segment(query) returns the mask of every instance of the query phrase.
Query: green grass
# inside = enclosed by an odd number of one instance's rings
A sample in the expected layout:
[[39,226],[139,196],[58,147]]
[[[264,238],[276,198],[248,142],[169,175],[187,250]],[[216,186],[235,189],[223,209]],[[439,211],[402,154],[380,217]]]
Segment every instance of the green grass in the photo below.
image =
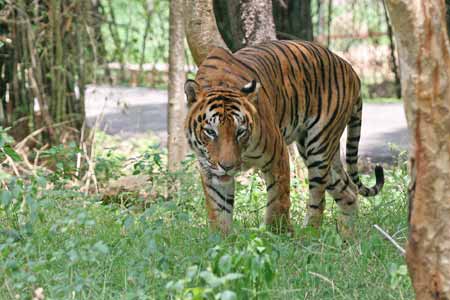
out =
[[[373,224],[378,224],[393,235],[401,245],[406,241],[407,207],[406,194],[407,176],[403,165],[386,171],[386,184],[380,195],[370,199],[362,199],[356,239],[348,243],[343,242],[335,229],[336,206],[328,199],[327,215],[319,236],[300,228],[307,194],[306,183],[295,180],[292,185],[292,214],[296,229],[295,237],[271,234],[259,225],[263,217],[263,210],[257,210],[265,203],[264,185],[257,175],[252,175],[245,184],[239,184],[236,202],[234,230],[230,236],[224,238],[208,229],[199,178],[193,167],[188,167],[184,174],[177,174],[182,186],[169,203],[157,197],[145,211],[139,209],[139,200],[135,200],[135,206],[125,207],[115,204],[103,205],[96,196],[87,197],[75,189],[50,189],[47,180],[39,176],[30,183],[10,182],[10,192],[0,192],[0,299],[30,299],[36,288],[43,288],[45,299],[362,299],[412,299],[413,295],[409,278],[405,271],[405,261],[391,244],[383,239],[373,228]],[[373,178],[365,177],[366,182],[373,183]]]

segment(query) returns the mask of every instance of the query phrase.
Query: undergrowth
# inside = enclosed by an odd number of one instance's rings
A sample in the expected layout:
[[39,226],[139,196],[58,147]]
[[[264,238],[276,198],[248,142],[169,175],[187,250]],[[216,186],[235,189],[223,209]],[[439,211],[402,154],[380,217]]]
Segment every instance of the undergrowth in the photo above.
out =
[[[258,174],[249,174],[237,183],[237,189],[233,233],[224,238],[208,228],[200,181],[192,155],[184,162],[182,171],[170,175],[165,169],[165,152],[156,147],[145,147],[134,157],[121,153],[118,148],[98,149],[96,171],[99,185],[107,188],[111,178],[132,174],[149,176],[147,199],[141,199],[135,194],[127,194],[129,201],[102,201],[101,193],[85,192],[78,184],[68,184],[77,180],[71,164],[78,150],[65,147],[57,147],[46,152],[61,161],[61,154],[68,158],[50,174],[43,172],[21,178],[0,173],[3,184],[0,193],[0,299],[95,299],[365,299],[412,299],[413,295],[403,257],[372,228],[377,223],[403,245],[407,236],[406,167],[404,161],[386,170],[386,186],[378,196],[361,200],[359,219],[356,224],[357,237],[353,241],[343,242],[336,230],[337,207],[331,199],[327,199],[326,217],[319,235],[301,228],[307,194],[307,183],[296,178],[292,180],[292,215],[296,233],[294,237],[271,234],[262,225],[265,188]],[[164,186],[175,181],[178,188],[169,195],[165,195]],[[373,184],[374,177],[362,176],[366,184]],[[2,154],[12,153],[9,148]]]

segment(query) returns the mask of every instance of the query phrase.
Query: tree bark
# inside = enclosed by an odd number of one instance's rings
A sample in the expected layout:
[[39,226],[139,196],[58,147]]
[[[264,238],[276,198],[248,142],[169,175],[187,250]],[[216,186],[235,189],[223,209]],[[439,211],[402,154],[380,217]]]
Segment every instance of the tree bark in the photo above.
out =
[[228,1],[228,13],[232,16],[237,16],[237,22],[231,22],[231,29],[233,36],[238,48],[239,48],[269,40],[275,40],[276,36],[275,27],[272,10],[272,0],[241,0],[239,1]]
[[311,0],[304,0],[300,1],[296,0],[275,0],[273,3],[273,13],[278,38],[284,39],[284,34],[287,34],[296,38],[311,41],[313,40],[313,29],[311,11]]
[[410,154],[411,180],[409,194],[410,213],[409,220],[410,229],[407,250],[407,264],[416,294],[416,299],[424,300],[433,299],[450,299],[450,126],[450,51],[447,31],[444,0],[386,0],[387,6],[391,18],[399,54],[402,84],[402,94],[404,99],[406,115],[412,143]]
[[175,171],[180,167],[180,163],[183,159],[186,153],[186,142],[184,137],[183,124],[182,120],[184,120],[186,112],[185,110],[184,91],[185,72],[184,67],[185,63],[184,56],[184,41],[183,6],[182,0],[171,0],[170,5],[170,13],[169,60],[169,65],[168,110],[168,167],[169,171]]
[[184,0],[184,9],[183,13],[185,22],[185,31],[190,50],[196,64],[196,65],[200,65],[203,60],[205,59],[209,51],[214,47],[222,47],[228,49],[219,32],[217,26],[214,13],[212,0]]

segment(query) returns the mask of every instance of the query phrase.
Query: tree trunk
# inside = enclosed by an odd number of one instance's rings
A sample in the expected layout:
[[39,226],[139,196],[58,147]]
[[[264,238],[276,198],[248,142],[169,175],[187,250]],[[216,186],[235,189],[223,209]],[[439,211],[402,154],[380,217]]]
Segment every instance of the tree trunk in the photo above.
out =
[[296,0],[275,0],[273,3],[273,11],[277,34],[280,39],[287,39],[288,36],[296,37],[297,39],[301,39],[311,41],[313,40],[313,31],[311,11],[311,0],[304,0],[300,1]]
[[228,1],[228,14],[237,18],[236,22],[231,22],[231,29],[233,36],[238,48],[239,48],[269,40],[275,40],[276,38],[275,26],[272,11],[272,0],[241,0],[239,1]]
[[182,0],[171,0],[170,5],[170,12],[169,63],[168,109],[168,167],[169,171],[174,171],[178,169],[186,153],[186,142],[184,137],[183,122],[186,113],[185,108],[184,90],[185,72],[184,67],[185,63],[184,58],[184,38],[183,9]]
[[[273,17],[275,25],[276,35],[277,39],[294,39],[313,40],[313,30],[311,10],[311,0],[305,0],[300,1],[294,0],[275,0],[272,4]],[[214,0],[214,12],[217,20],[217,24],[221,34],[229,48],[234,52],[243,47],[245,43],[238,37],[243,36],[243,31],[241,17],[243,7],[240,0]]]
[[185,30],[187,39],[191,53],[197,66],[201,64],[201,63],[206,57],[211,48],[216,47],[220,47],[227,48],[227,47],[218,30],[213,9],[213,5],[212,0],[185,0],[183,13],[185,22]]
[[447,32],[444,0],[386,0],[398,47],[402,84],[402,92],[412,144],[410,155],[411,179],[409,194],[410,213],[409,220],[410,229],[407,250],[407,264],[416,294],[416,299],[425,300],[450,299],[450,126],[450,50]]

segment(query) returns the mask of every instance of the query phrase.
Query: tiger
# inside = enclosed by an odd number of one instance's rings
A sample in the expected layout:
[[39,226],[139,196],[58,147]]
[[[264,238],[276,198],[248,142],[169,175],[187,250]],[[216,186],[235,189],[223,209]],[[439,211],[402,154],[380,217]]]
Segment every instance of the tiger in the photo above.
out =
[[[198,161],[208,218],[210,225],[227,235],[231,230],[235,195],[235,178],[239,171],[252,168],[261,171],[266,186],[267,196],[264,222],[268,227],[281,232],[294,231],[290,219],[290,170],[288,145],[295,142],[298,150],[307,167],[309,196],[303,225],[319,229],[323,218],[326,191],[332,196],[340,209],[341,223],[350,227],[358,211],[358,194],[366,197],[378,195],[384,184],[383,168],[377,164],[375,168],[376,184],[372,187],[366,187],[360,180],[357,166],[362,116],[361,81],[349,62],[319,44],[307,41],[277,40],[246,47],[232,53],[226,49],[218,47],[212,49],[199,67],[195,79],[187,79],[184,86],[188,109],[185,125],[186,138]],[[346,170],[343,166],[340,155],[340,139],[347,127],[346,154]]]

